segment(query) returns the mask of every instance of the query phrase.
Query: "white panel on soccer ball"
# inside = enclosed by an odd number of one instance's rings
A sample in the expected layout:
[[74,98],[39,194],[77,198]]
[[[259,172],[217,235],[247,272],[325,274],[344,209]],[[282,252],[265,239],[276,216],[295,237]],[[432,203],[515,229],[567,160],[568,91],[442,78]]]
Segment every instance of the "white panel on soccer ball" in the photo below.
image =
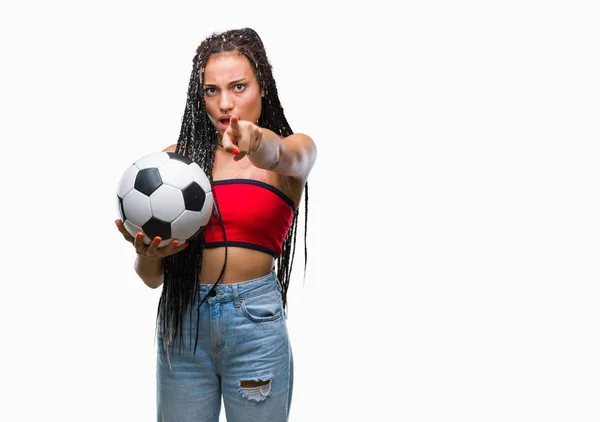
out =
[[154,217],[166,222],[171,222],[177,218],[185,209],[185,205],[183,195],[179,189],[163,184],[155,191],[150,196],[150,204]]
[[132,165],[124,172],[121,178],[118,183],[117,193],[120,198],[124,198],[134,187],[135,180],[138,173],[139,169]]
[[144,225],[152,216],[149,197],[134,189],[126,195],[123,201],[123,206],[125,214],[127,220],[131,220],[132,223],[140,227]]
[[185,241],[197,232],[202,226],[201,222],[203,217],[202,212],[185,210],[176,220],[171,223],[171,235],[174,239],[178,239],[180,241]]
[[142,228],[134,224],[131,221],[127,220],[123,223],[125,228],[131,236],[136,237],[138,233],[143,231]]
[[179,160],[171,159],[161,164],[159,168],[159,172],[163,183],[180,189],[185,189],[188,185],[194,181],[194,176],[192,170],[189,165]]
[[141,170],[147,168],[157,167],[166,161],[171,159],[166,152],[160,151],[156,152],[153,152],[137,160],[134,164],[137,168]]
[[206,175],[202,170],[199,165],[195,163],[188,164],[194,174],[194,179],[206,193],[211,192],[212,188],[211,187],[210,182]]

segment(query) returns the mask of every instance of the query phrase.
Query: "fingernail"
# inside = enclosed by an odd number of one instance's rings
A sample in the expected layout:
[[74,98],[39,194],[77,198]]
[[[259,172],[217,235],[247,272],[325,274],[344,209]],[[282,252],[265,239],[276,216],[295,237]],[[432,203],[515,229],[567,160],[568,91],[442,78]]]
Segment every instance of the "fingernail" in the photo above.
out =
[[155,237],[154,240],[156,243],[160,243],[161,239],[160,237]]
[[175,239],[172,243],[172,244],[174,247],[178,246],[179,242],[176,240]]
[[138,232],[137,234],[137,238],[141,238],[140,239],[143,237],[143,233],[142,232]]
[[184,248],[189,246],[189,244],[188,243],[184,243],[183,248],[184,246]]
[[239,153],[239,151],[235,149],[231,152],[235,155],[238,155]]

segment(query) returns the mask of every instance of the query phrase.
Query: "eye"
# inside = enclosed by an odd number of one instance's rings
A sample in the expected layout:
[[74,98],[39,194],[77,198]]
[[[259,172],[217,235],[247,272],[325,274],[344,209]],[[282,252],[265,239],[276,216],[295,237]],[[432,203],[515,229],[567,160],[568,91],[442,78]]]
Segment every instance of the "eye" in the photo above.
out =
[[234,86],[234,90],[237,91],[243,91],[247,85],[239,83],[241,84],[237,84]]
[[216,93],[216,88],[212,87],[208,87],[204,89],[204,93],[207,95],[212,95]]

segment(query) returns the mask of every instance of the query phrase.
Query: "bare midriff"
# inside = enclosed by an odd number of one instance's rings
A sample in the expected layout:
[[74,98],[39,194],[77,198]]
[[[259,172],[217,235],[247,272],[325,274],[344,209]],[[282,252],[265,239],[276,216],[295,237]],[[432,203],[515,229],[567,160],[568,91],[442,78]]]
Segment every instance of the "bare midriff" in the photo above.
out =
[[[273,268],[275,259],[272,256],[262,252],[250,249],[231,246],[227,248],[227,263],[223,277],[219,284],[228,284],[241,282],[256,279],[267,275]],[[214,284],[222,270],[225,256],[225,247],[204,249],[200,279],[201,284]]]

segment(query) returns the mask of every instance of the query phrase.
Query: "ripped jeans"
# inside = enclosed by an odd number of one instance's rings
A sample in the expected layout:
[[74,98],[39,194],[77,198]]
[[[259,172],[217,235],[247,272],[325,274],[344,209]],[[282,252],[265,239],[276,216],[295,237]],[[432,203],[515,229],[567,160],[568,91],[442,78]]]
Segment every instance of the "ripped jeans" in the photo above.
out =
[[[165,338],[158,325],[157,338],[157,420],[180,422],[219,422],[222,396],[228,422],[252,421],[257,422],[284,422],[288,420],[293,384],[293,361],[281,298],[281,290],[275,272],[254,280],[233,284],[216,285],[216,294],[205,301],[200,308],[198,342],[195,354],[198,298],[189,312],[183,318],[183,347],[179,350],[179,339],[175,340],[173,349],[163,350]],[[202,284],[200,290],[201,297],[205,296],[212,285]]]

